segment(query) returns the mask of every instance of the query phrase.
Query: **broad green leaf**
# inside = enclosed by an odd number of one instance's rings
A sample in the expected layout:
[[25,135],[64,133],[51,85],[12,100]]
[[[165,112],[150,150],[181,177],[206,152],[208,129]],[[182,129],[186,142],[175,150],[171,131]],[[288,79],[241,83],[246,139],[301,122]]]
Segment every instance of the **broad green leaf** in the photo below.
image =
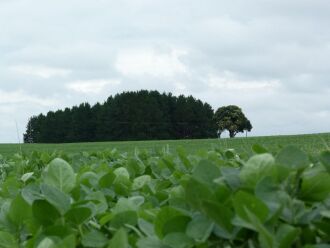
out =
[[115,179],[113,183],[114,189],[116,194],[123,196],[129,196],[131,191],[132,184],[128,177],[124,175],[118,175]]
[[214,164],[210,161],[206,160],[201,160],[197,166],[193,171],[193,177],[198,180],[204,183],[211,185],[211,186],[214,185],[213,180],[221,176],[220,169]]
[[208,201],[203,201],[202,205],[202,209],[205,214],[213,221],[226,233],[226,237],[230,237],[233,229],[232,223],[231,222],[234,216],[234,214],[228,206],[225,206],[220,204],[216,202]]
[[99,191],[95,192],[93,192],[88,194],[84,199],[90,201],[94,203],[96,207],[96,214],[101,214],[105,212],[108,208],[107,200],[106,199],[103,193]]
[[149,237],[151,237],[155,236],[155,232],[154,227],[152,223],[146,221],[146,220],[139,218],[138,220],[138,224],[139,228],[143,233]]
[[28,172],[30,173],[26,173],[21,176],[21,180],[25,183],[30,179],[33,177],[34,173],[35,172]]
[[261,247],[266,248],[276,248],[276,242],[273,234],[262,224],[260,220],[256,215],[256,214],[250,211],[250,209],[246,208],[244,209],[247,211],[245,211],[249,220],[249,222],[253,225],[255,229],[258,233],[259,234],[258,237],[260,244]]
[[40,200],[44,199],[44,197],[41,193],[40,190],[40,186],[35,184],[28,184],[27,186],[22,189],[22,196],[27,203],[31,205],[36,200]]
[[282,224],[278,229],[276,235],[276,239],[279,245],[278,247],[280,248],[284,248],[291,247],[292,244],[298,236],[299,234],[299,229],[296,228],[292,226],[286,224]]
[[80,175],[79,176],[79,181],[80,183],[85,185],[89,187],[96,187],[96,186],[98,183],[99,179],[96,173],[89,171],[87,171]]
[[109,172],[103,176],[99,179],[99,185],[103,188],[108,188],[112,186],[114,179],[115,181],[116,176],[113,172]]
[[192,165],[188,158],[188,157],[184,148],[182,147],[177,147],[177,149],[176,150],[178,155],[184,166],[188,169],[192,167]]
[[205,184],[200,182],[193,178],[190,178],[186,185],[185,184],[186,199],[189,204],[194,208],[197,209],[201,209],[201,205],[203,200],[215,200],[215,198],[211,190],[212,188]]
[[325,172],[321,172],[317,174],[312,176],[307,176],[303,177],[302,182],[301,190],[299,195],[301,199],[308,201],[322,201],[326,199],[326,198],[330,196],[330,174]]
[[50,163],[46,168],[42,175],[44,183],[58,188],[60,190],[66,193],[70,192],[74,187],[76,178],[75,174],[71,166],[65,161],[61,159],[57,158],[50,162]]
[[245,187],[250,189],[254,189],[257,183],[266,176],[276,179],[277,175],[276,171],[276,167],[274,166],[275,160],[272,155],[266,153],[264,154],[256,155],[250,158],[246,164],[243,167],[240,173],[240,177],[242,182],[243,182]]
[[82,244],[86,247],[94,247],[92,248],[104,247],[108,242],[108,240],[102,232],[95,230],[93,230],[83,235],[81,240]]
[[330,151],[325,151],[321,153],[320,159],[322,163],[325,167],[328,172],[330,173]]
[[219,170],[221,170],[222,177],[218,179],[215,180],[216,183],[221,183],[221,181],[224,181],[231,189],[236,191],[236,190],[240,188],[241,184],[241,181],[239,176],[240,172],[239,169],[230,167],[223,167]]
[[129,248],[129,246],[127,234],[125,230],[125,229],[120,228],[115,234],[110,241],[108,248]]
[[194,246],[194,243],[192,239],[190,238],[185,234],[181,232],[176,232],[178,233],[170,233],[165,236],[163,240],[164,244],[169,246],[173,248],[189,248]]
[[49,237],[45,237],[38,245],[37,248],[53,248],[55,246],[55,242]]
[[154,237],[148,237],[146,238],[140,238],[137,242],[137,244],[136,244],[138,248],[173,248],[162,243],[158,238]]
[[265,222],[268,216],[269,211],[265,203],[264,203],[259,199],[253,195],[242,191],[238,191],[234,196],[233,199],[233,203],[235,210],[236,214],[243,220],[247,222],[252,224],[250,219],[247,213],[247,210],[254,214],[259,220],[262,224],[263,223]]
[[156,234],[161,238],[163,238],[166,234],[176,232],[185,232],[187,224],[190,222],[191,218],[185,215],[181,212],[180,211],[170,207],[163,207],[159,212],[156,217],[155,224],[154,222],[155,230]]
[[266,149],[262,146],[259,144],[255,144],[252,146],[252,150],[257,154],[261,154],[268,153],[267,149]]
[[71,225],[62,224],[64,223],[59,223],[57,226],[56,224],[54,225],[48,226],[43,229],[43,235],[47,236],[48,237],[55,237],[61,239],[63,239],[67,237],[72,234],[73,230],[70,226]]
[[45,200],[37,200],[33,202],[32,208],[32,212],[34,217],[37,221],[43,225],[50,225],[56,221],[60,216],[60,214],[56,208],[47,201]]
[[302,151],[298,148],[294,146],[288,146],[280,151],[278,155],[276,157],[276,163],[286,166],[292,169],[303,169],[309,166],[310,163],[307,154]]
[[138,216],[136,211],[125,211],[115,214],[113,214],[113,216],[110,222],[110,225],[115,228],[120,228],[125,226],[125,224],[135,226],[137,223]]
[[129,179],[130,177],[129,173],[126,168],[122,167],[118,167],[120,168],[115,169],[113,173],[118,177],[121,176],[126,178]]
[[7,232],[1,231],[0,232],[0,247],[5,248],[18,248],[19,246],[17,241],[13,235]]
[[77,207],[69,210],[65,215],[66,219],[70,222],[74,223],[75,225],[79,225],[83,223],[87,220],[92,216],[92,212],[89,208],[85,207]]
[[74,235],[70,235],[66,237],[54,246],[53,248],[75,248],[76,246],[76,240]]
[[[9,210],[9,216],[12,221],[17,225],[20,226],[26,221],[30,218],[32,217],[32,213],[31,206],[24,200],[20,194],[18,195],[17,195],[15,199],[11,202]],[[1,242],[0,244],[1,246]]]
[[139,177],[138,177],[133,180],[132,189],[133,190],[138,190],[142,188],[146,185],[151,181],[151,177],[148,175],[144,175]]
[[59,190],[59,189],[52,186],[46,184],[42,184],[40,188],[41,188],[41,191],[44,196],[44,198],[58,210],[62,215],[66,213],[70,207],[70,196]]
[[186,231],[187,236],[193,239],[198,242],[205,242],[209,237],[210,236],[214,226],[213,222],[211,220],[200,214],[199,214],[195,216],[194,216],[192,220],[188,223]]
[[142,203],[144,202],[144,198],[140,196],[136,196],[138,197],[124,198],[120,198],[113,209],[112,210],[113,213],[115,214],[127,211],[137,211]]

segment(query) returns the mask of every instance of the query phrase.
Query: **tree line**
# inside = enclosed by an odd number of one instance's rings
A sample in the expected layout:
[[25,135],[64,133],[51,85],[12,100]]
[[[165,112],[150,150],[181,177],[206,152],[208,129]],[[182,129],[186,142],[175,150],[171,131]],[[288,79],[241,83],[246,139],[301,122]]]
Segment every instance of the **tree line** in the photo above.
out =
[[57,143],[80,142],[103,141],[136,140],[179,139],[190,138],[212,138],[217,136],[217,126],[214,120],[214,111],[210,105],[191,96],[174,96],[170,93],[160,93],[157,91],[142,90],[133,92],[125,92],[111,96],[103,103],[98,103],[92,106],[88,103],[83,103],[78,106],[55,111],[50,111],[46,114],[40,114],[29,119],[24,137],[24,143]]

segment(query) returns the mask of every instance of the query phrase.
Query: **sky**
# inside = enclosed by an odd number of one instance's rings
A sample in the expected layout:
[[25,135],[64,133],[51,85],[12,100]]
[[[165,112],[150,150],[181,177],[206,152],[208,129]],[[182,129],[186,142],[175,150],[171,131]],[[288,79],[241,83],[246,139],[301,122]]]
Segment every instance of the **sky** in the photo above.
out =
[[330,132],[330,1],[324,0],[129,0],[0,0],[0,143],[17,143],[21,138],[30,116],[87,102],[91,103],[102,102],[109,96],[123,91],[145,89],[193,96],[211,104],[213,108],[234,104],[240,106],[253,125],[251,136]]

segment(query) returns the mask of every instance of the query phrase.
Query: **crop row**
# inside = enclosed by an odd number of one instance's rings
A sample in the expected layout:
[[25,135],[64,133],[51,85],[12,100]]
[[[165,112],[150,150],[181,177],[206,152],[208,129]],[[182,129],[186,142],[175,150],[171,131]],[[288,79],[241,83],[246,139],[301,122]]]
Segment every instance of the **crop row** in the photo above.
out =
[[242,247],[264,247],[268,248],[303,247],[329,247],[330,239],[330,152],[324,152],[317,156],[311,157],[293,146],[285,148],[276,154],[272,154],[262,147],[255,144],[252,148],[255,154],[250,157],[245,157],[232,150],[222,150],[202,151],[193,155],[187,155],[184,150],[179,148],[175,154],[166,149],[156,152],[136,151],[134,155],[121,154],[115,150],[89,153],[57,153],[35,152],[28,155],[20,154],[5,159],[0,156],[0,247],[62,248],[79,247],[139,248]]

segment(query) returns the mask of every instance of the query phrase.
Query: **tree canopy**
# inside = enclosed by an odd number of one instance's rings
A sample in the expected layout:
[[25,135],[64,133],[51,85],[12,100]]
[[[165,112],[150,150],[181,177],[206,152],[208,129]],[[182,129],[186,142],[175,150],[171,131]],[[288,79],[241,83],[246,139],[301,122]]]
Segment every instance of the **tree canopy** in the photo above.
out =
[[214,111],[210,105],[199,100],[191,96],[174,96],[169,93],[162,94],[157,91],[152,91],[143,90],[132,92],[125,92],[111,96],[103,103],[98,103],[93,106],[87,103],[83,103],[78,106],[50,112],[31,117],[28,123],[24,139],[25,143],[55,143],[78,142],[105,141],[136,140],[199,138],[207,138],[216,137],[216,127],[213,118]]
[[247,131],[251,132],[252,128],[252,124],[251,123],[246,117],[242,111],[242,109],[237,106],[233,105],[228,105],[230,106],[226,106],[218,108],[214,115],[214,119],[216,123],[218,131],[221,135],[222,132],[226,130],[228,131],[231,138],[235,137],[237,133]]

